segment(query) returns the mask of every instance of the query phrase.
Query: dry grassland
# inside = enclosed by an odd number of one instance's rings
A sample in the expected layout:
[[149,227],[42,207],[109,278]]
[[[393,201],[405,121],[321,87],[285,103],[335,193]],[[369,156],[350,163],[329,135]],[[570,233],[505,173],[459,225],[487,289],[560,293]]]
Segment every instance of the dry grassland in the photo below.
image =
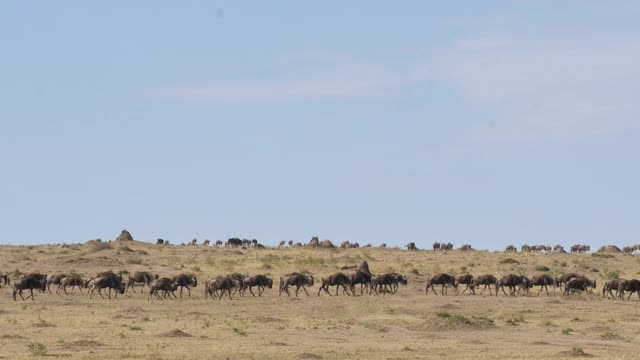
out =
[[[596,280],[600,291],[605,278],[618,270],[623,278],[640,277],[640,257],[618,254],[610,257],[594,255],[510,254],[493,252],[441,253],[370,248],[328,250],[318,249],[235,249],[183,246],[159,246],[137,242],[75,245],[70,248],[47,246],[0,246],[0,271],[44,272],[51,274],[74,271],[88,276],[104,270],[148,270],[165,277],[189,271],[198,277],[199,285],[190,297],[172,301],[147,301],[147,294],[129,292],[115,300],[91,299],[78,293],[68,296],[36,293],[34,301],[13,301],[9,287],[0,289],[0,359],[30,359],[34,356],[81,359],[427,359],[435,358],[488,359],[638,358],[640,351],[640,301],[605,300],[595,294],[566,297],[558,292],[536,298],[537,288],[529,296],[509,297],[453,295],[444,296],[424,295],[424,285],[429,274],[441,272],[503,275],[509,273],[536,274],[536,266],[547,266],[553,275],[577,270]],[[278,297],[276,288],[267,291],[264,296],[204,301],[203,286],[205,279],[232,272],[271,274],[275,280],[286,272],[306,270],[318,277],[338,271],[341,266],[357,264],[366,259],[374,273],[393,271],[407,274],[410,283],[393,296],[317,296],[318,285],[311,288],[309,297]],[[505,258],[514,258],[518,264],[501,263]]]

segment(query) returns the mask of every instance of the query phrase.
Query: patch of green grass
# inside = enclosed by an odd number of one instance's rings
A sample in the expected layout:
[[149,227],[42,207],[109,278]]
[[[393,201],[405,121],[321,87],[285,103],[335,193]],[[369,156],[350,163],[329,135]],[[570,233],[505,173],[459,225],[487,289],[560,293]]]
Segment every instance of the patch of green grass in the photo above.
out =
[[539,265],[535,267],[535,270],[539,271],[544,272],[550,271],[550,268],[546,266],[540,265]]
[[37,342],[32,342],[27,345],[27,348],[32,357],[43,357],[47,355],[48,351],[47,347],[45,344]]
[[142,331],[143,329],[139,326],[129,326],[129,330],[134,331]]
[[566,329],[562,329],[562,333],[565,335],[570,335],[573,331],[574,333],[574,329],[570,328],[564,328]]
[[520,263],[516,260],[512,258],[504,258],[506,259],[502,259],[498,262],[501,264],[518,264]]

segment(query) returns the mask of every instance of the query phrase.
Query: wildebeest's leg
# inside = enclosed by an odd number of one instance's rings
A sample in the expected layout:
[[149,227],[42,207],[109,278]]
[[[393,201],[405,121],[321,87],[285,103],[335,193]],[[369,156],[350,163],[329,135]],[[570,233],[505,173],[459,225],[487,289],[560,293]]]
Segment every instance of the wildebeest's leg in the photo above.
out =
[[[250,293],[255,297],[256,296],[253,292],[252,290],[252,286],[249,286]],[[258,285],[258,291],[260,295],[260,288]]]
[[308,297],[309,295],[304,285],[301,286],[302,288],[305,292]]
[[[65,294],[65,295],[69,295],[68,294],[66,290],[66,286],[65,286],[62,288]],[[72,288],[73,290],[73,287]]]
[[184,286],[187,288],[188,292],[188,296],[191,297],[190,292],[190,287],[188,286]]
[[18,293],[23,301],[25,301],[25,297],[24,299],[22,292],[22,289],[20,289]]
[[30,290],[30,296],[26,298],[28,299],[29,297],[33,300],[31,301],[34,301],[33,290],[32,288],[28,289]]

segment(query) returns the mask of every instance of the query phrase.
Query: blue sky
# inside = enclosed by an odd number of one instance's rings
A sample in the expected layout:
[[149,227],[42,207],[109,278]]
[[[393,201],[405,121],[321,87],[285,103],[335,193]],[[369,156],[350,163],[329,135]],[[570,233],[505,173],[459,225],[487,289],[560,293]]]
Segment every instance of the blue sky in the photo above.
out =
[[80,2],[3,2],[0,7],[0,243],[69,243],[113,238],[126,226],[137,239],[152,241],[160,237],[178,243],[197,239],[255,238],[268,245],[284,240],[308,241],[314,234],[324,239],[404,245],[410,240],[425,248],[435,241],[469,243],[479,249],[498,249],[510,244],[634,244],[640,241],[640,169],[637,158],[640,153],[640,45],[639,4],[635,1],[465,1],[450,5],[433,1],[378,2],[366,1],[326,1],[312,5],[296,1],[257,2],[239,1],[151,1],[96,3]]

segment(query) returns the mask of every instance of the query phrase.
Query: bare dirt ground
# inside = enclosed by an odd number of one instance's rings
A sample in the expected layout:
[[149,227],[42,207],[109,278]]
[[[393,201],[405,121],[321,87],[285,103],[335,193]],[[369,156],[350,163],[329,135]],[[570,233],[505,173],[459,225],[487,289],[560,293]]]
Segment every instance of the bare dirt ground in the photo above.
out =
[[[10,287],[0,288],[0,359],[26,359],[35,356],[87,359],[427,359],[435,358],[488,359],[638,358],[640,350],[640,301],[606,300],[596,294],[565,297],[558,292],[536,296],[537,288],[528,296],[454,295],[453,290],[446,296],[424,295],[424,285],[429,275],[438,272],[505,275],[510,272],[531,275],[538,273],[537,266],[547,266],[553,275],[575,271],[597,280],[599,294],[605,279],[618,271],[623,278],[640,277],[640,256],[616,255],[507,254],[498,252],[441,253],[371,248],[326,250],[322,249],[236,249],[184,246],[159,246],[136,242],[77,245],[67,248],[48,246],[0,246],[0,272],[41,272],[50,274],[76,272],[89,276],[105,270],[149,270],[164,277],[188,271],[198,276],[199,286],[193,290],[192,297],[169,301],[147,301],[147,293],[127,293],[115,299],[90,298],[77,292],[70,296],[36,293],[34,301],[12,301]],[[279,297],[275,286],[259,299],[248,294],[242,298],[204,301],[204,280],[232,272],[271,274],[275,279],[289,271],[309,271],[318,278],[338,271],[343,265],[355,265],[365,259],[374,273],[393,271],[407,274],[410,283],[393,296],[317,296],[318,284],[309,290],[311,296]],[[508,258],[518,263],[501,263]]]

